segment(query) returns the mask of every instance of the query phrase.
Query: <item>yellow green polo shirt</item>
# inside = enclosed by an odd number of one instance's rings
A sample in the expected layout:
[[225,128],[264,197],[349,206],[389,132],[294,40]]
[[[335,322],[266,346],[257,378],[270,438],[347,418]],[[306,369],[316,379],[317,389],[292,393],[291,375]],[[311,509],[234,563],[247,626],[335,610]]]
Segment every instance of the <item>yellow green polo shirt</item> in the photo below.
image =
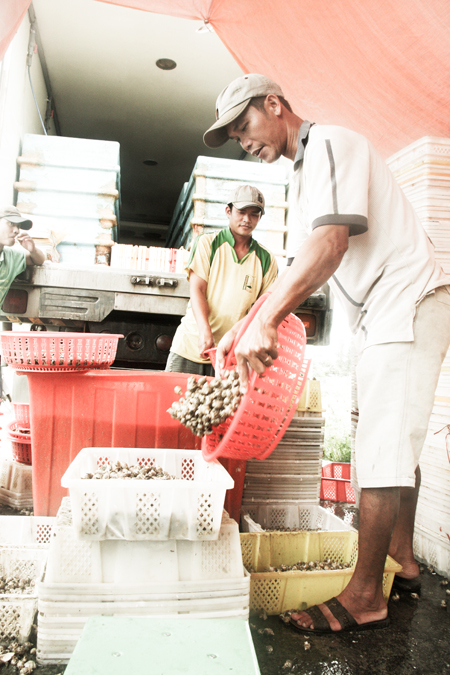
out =
[[26,269],[26,255],[25,251],[15,250],[6,246],[0,254],[0,308],[11,284],[15,277]]
[[[207,292],[206,297],[209,309],[208,318],[216,346],[225,333],[238,321],[245,316],[258,297],[266,292],[276,278],[278,271],[276,259],[271,252],[252,238],[249,252],[239,261],[234,248],[235,241],[230,229],[226,228],[221,231],[199,235],[194,241],[186,268],[188,279],[191,271],[207,282]],[[199,363],[209,363],[209,359],[204,359],[199,355],[198,344],[199,332],[190,301],[186,313],[177,330],[170,350],[180,356]]]

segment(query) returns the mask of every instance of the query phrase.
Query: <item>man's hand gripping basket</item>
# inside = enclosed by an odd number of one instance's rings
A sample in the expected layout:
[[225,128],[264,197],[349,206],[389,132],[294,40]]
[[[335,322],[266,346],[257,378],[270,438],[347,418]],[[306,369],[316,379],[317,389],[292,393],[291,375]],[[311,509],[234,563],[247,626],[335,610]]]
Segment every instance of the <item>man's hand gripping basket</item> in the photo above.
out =
[[[291,312],[278,327],[278,357],[262,376],[253,371],[251,375],[247,392],[242,398],[238,409],[234,415],[213,429],[213,433],[204,437],[202,441],[203,457],[208,461],[220,457],[244,460],[253,459],[265,459],[277,446],[293,416],[305,385],[310,362],[304,358],[306,343],[305,325]],[[267,297],[265,294],[255,304],[247,316],[240,329],[226,358],[225,369],[236,370],[235,348],[254,317]]]

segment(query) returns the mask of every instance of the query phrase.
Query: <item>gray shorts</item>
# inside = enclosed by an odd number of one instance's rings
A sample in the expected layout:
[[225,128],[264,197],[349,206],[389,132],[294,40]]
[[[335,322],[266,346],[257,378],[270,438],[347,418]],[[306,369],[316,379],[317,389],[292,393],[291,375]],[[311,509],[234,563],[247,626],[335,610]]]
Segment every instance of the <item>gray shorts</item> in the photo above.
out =
[[417,307],[414,323],[414,341],[382,344],[369,347],[362,352],[356,366],[356,382],[359,417],[355,440],[356,480],[360,488],[371,488],[400,486],[413,487],[415,483],[415,472],[426,436],[442,364],[450,343],[450,287],[444,286],[424,298]]
[[211,364],[205,364],[192,361],[180,356],[173,352],[170,352],[166,364],[165,370],[169,372],[173,372],[188,373],[196,375],[204,375],[214,377],[215,373],[214,368]]

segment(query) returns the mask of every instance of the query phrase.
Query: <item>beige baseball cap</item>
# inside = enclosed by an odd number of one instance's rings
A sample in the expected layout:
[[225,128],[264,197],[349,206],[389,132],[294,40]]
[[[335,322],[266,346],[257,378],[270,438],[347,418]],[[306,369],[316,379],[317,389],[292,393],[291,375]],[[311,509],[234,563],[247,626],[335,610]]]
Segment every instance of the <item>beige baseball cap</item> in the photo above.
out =
[[265,200],[263,194],[255,187],[248,185],[242,185],[237,188],[229,205],[229,206],[234,205],[237,209],[242,209],[253,206],[258,207],[261,211],[261,216],[264,215]]
[[237,118],[246,108],[253,97],[265,96],[269,94],[275,94],[280,97],[285,97],[279,85],[263,75],[257,74],[248,74],[238,78],[222,90],[216,101],[216,121],[205,133],[203,137],[205,145],[211,148],[216,148],[221,146],[229,139],[226,130],[226,126]]
[[15,206],[5,206],[0,208],[0,219],[4,218],[10,222],[14,223],[18,225],[20,229],[29,230],[32,226],[32,221],[24,217]]

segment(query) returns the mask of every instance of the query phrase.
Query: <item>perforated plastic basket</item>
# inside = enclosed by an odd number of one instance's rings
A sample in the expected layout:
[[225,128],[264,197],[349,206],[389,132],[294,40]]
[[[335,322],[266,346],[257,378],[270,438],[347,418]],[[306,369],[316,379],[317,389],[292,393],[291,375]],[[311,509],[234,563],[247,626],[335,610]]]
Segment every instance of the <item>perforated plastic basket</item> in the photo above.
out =
[[16,420],[8,424],[9,431],[8,438],[11,443],[13,459],[23,464],[32,465],[32,445],[30,432],[26,433],[27,430],[20,425]]
[[[263,610],[271,616],[292,609],[304,610],[313,605],[321,603],[340,593],[348,583],[353,573],[358,551],[358,533],[354,531],[317,532],[240,533],[242,554],[245,567],[251,571],[250,608],[254,610]],[[282,564],[293,565],[300,561],[328,561],[340,563],[348,563],[352,566],[347,569],[337,570],[266,572],[270,567],[278,567]],[[403,567],[387,555],[383,578],[383,597],[388,601],[394,577]]]
[[[234,458],[243,460],[254,459],[264,459],[271,453],[280,441],[296,410],[306,381],[309,364],[304,358],[306,343],[306,334],[303,323],[293,314],[289,314],[278,328],[278,357],[272,366],[267,369],[262,377],[254,371],[250,378],[248,390],[242,399],[236,413],[221,424],[215,427],[212,434],[204,437],[202,441],[202,450],[204,458],[209,461],[218,457]],[[226,358],[225,369],[236,369],[236,360],[234,350],[245,331],[267,297],[267,294],[260,298],[250,311],[242,325]]]
[[3,361],[17,370],[26,372],[35,371],[60,371],[65,372],[107,368],[113,363],[117,349],[118,339],[124,335],[84,333],[36,332],[32,331],[22,332],[12,331],[1,333],[1,348]]
[[[219,535],[226,490],[233,487],[234,481],[219,462],[206,463],[198,451],[179,449],[131,448],[108,448],[92,447],[81,450],[61,479],[62,486],[70,489],[73,523],[79,537],[94,540],[112,539],[147,540],[185,539],[190,540],[216,540]],[[129,465],[160,466],[171,475],[175,476],[175,480],[108,479],[104,480],[81,478],[87,473],[92,473],[101,465],[115,461],[125,462]]]
[[15,419],[20,425],[26,428],[30,429],[30,422],[29,403],[13,403]]

